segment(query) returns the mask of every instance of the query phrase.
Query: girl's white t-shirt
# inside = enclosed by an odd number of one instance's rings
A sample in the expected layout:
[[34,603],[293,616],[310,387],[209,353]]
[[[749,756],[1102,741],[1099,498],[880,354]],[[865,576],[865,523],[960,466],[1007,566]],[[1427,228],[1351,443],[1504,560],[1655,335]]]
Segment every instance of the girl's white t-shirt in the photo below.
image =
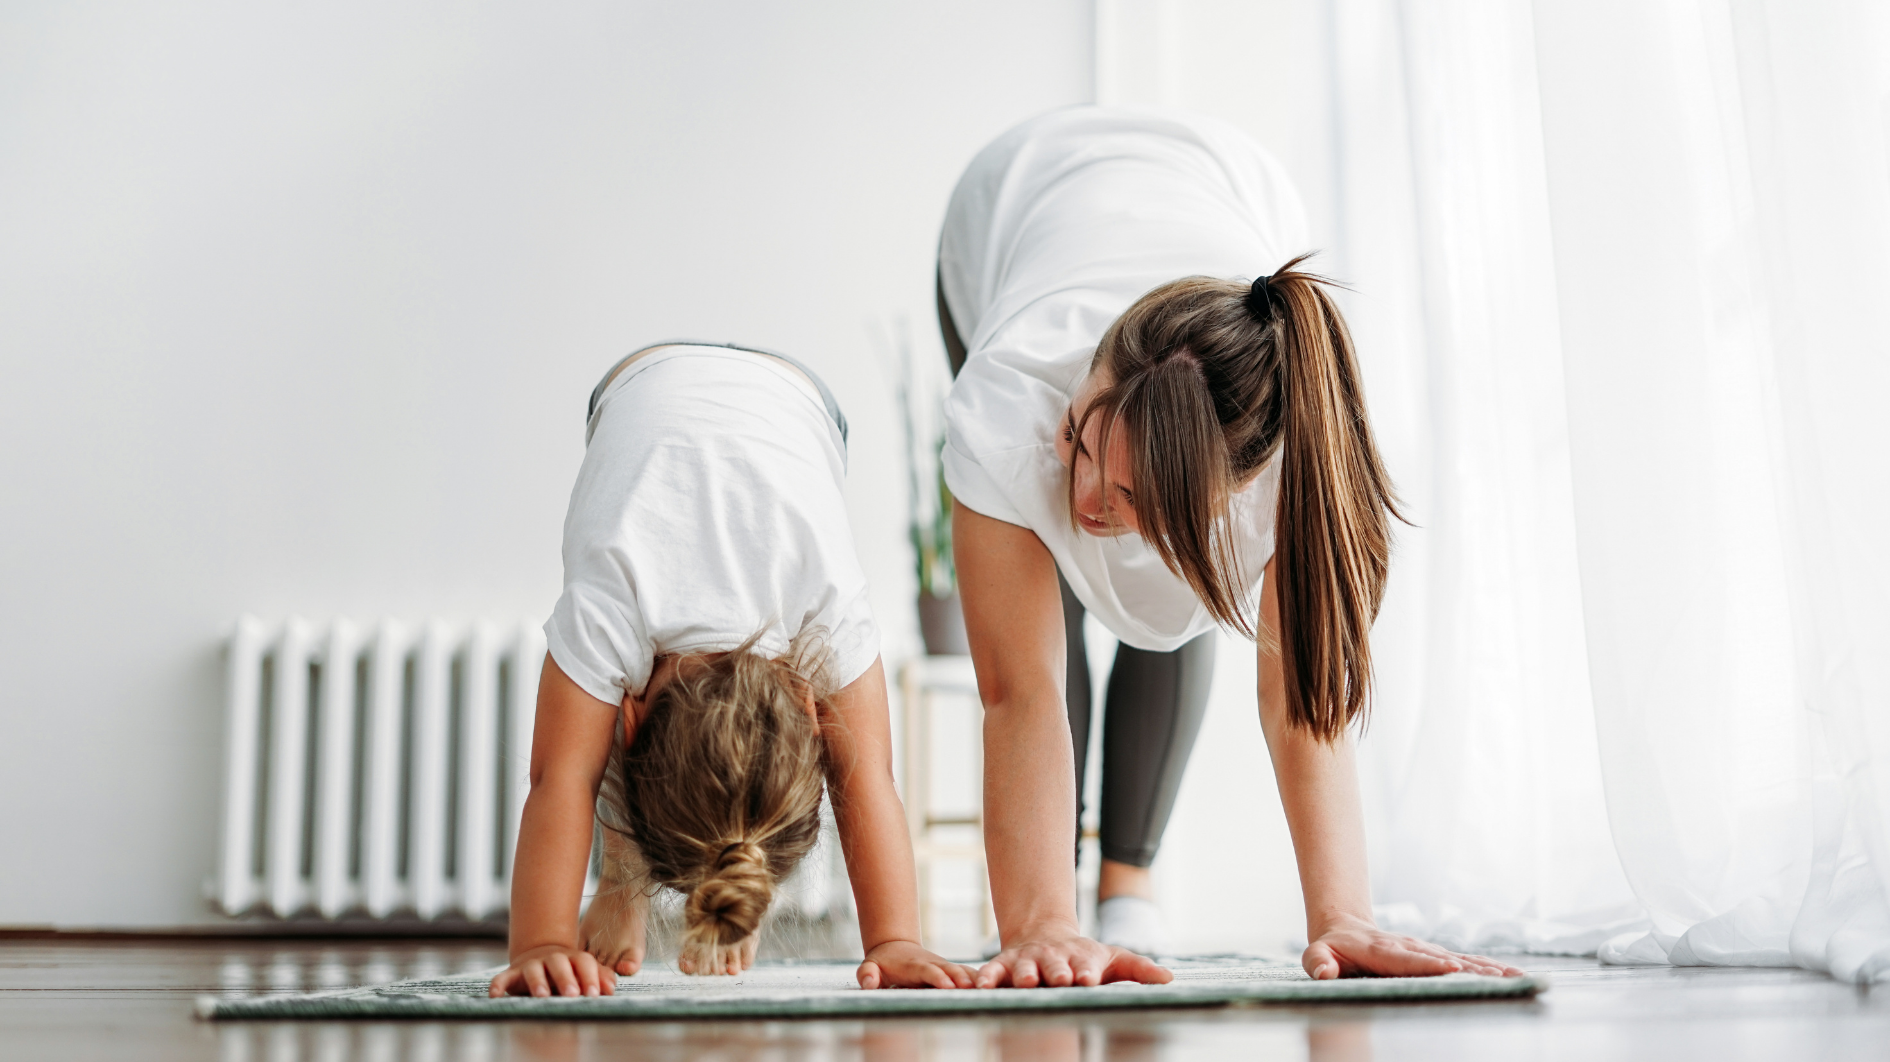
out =
[[[946,481],[957,500],[981,514],[1030,529],[1045,543],[1077,598],[1125,643],[1148,651],[1170,651],[1216,625],[1193,591],[1137,534],[1102,539],[1078,531],[1068,514],[1068,474],[1055,455],[1056,434],[1104,330],[1133,302],[1157,286],[1185,276],[1246,277],[1268,274],[1308,247],[1303,207],[1282,166],[1247,136],[1221,121],[1174,111],[1081,106],[1042,115],[1007,132],[976,156],[953,193],[941,237],[939,263],[942,292],[969,354],[947,401]],[[1241,567],[1251,595],[1257,595],[1265,563],[1271,558],[1278,483],[1277,459],[1234,498],[1231,513]]]
[[564,590],[545,627],[550,655],[564,672],[593,697],[614,703],[645,688],[657,655],[732,650],[759,632],[758,651],[772,655],[785,652],[796,635],[810,627],[824,630],[830,681],[842,687],[865,673],[879,654],[879,641],[842,497],[846,445],[815,389],[799,371],[767,355],[718,347],[677,345],[656,349],[624,368],[599,397],[563,531]]

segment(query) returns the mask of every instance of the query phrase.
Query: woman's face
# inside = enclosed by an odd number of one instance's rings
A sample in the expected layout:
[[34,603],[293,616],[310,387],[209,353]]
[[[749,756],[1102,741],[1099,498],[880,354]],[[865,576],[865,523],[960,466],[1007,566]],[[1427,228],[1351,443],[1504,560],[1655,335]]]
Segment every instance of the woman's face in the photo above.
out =
[[1090,419],[1080,439],[1074,433],[1095,394],[1109,383],[1104,373],[1092,371],[1067,409],[1057,433],[1057,454],[1061,463],[1071,471],[1073,482],[1073,513],[1077,526],[1087,534],[1102,537],[1141,532],[1133,501],[1133,487],[1127,435],[1118,424],[1113,434],[1106,462],[1096,459],[1101,433],[1101,417]]

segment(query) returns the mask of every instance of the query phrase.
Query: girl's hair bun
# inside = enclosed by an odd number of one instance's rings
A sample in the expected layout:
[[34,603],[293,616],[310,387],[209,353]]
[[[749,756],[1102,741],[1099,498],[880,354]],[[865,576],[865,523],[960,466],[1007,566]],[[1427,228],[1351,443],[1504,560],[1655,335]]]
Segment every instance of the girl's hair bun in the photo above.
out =
[[685,909],[686,941],[700,945],[733,945],[756,931],[772,899],[774,876],[769,867],[767,853],[760,844],[744,839],[725,845],[706,875],[690,894]]

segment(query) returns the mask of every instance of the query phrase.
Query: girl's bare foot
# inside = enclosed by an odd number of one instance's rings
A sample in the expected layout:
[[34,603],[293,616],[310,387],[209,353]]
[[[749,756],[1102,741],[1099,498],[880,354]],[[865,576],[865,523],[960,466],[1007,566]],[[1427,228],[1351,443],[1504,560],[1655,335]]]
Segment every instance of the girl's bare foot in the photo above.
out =
[[737,975],[745,971],[754,963],[758,942],[758,932],[730,945],[717,945],[707,949],[708,954],[697,954],[686,946],[678,958],[678,969],[687,974],[708,976],[723,975]]
[[606,887],[601,887],[581,920],[579,934],[584,948],[603,965],[626,977],[637,973],[645,957],[649,898],[642,889],[631,887]]

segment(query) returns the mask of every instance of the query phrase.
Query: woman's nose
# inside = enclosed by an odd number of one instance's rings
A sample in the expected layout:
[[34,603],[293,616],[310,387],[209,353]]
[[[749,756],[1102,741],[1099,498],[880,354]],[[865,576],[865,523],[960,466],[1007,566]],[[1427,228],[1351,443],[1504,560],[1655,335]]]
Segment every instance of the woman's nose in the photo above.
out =
[[1079,471],[1076,477],[1076,486],[1074,504],[1080,514],[1091,519],[1102,519],[1100,491],[1093,475],[1084,475]]

